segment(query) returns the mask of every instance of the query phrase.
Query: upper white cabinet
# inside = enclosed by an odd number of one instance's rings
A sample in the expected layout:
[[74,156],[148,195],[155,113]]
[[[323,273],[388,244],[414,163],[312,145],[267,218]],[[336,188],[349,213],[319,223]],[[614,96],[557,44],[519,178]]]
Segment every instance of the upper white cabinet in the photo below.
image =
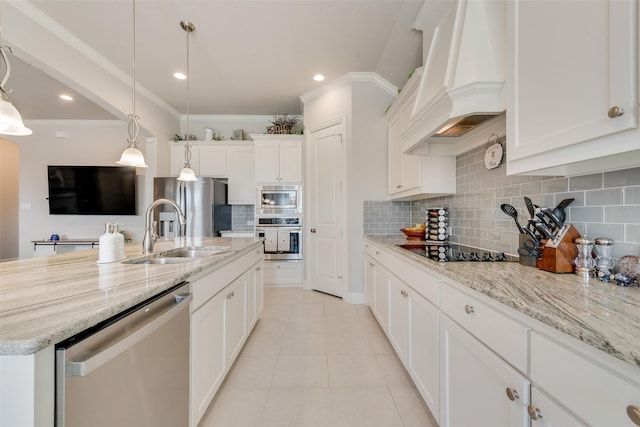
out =
[[259,183],[300,183],[303,181],[302,176],[302,158],[303,136],[299,135],[255,134],[251,135],[255,143],[255,181]]
[[[255,203],[254,145],[250,142],[237,142],[223,143],[199,142],[190,142],[191,150],[191,166],[197,176],[228,178],[228,203],[232,205],[247,205]],[[185,143],[170,143],[170,152],[171,176],[178,176],[184,165],[184,159]]]
[[638,142],[638,44],[638,4],[636,0],[552,1],[515,0],[507,2],[508,77],[507,134],[507,173],[573,175],[639,165],[640,153],[630,155],[629,151],[640,149]]
[[390,108],[385,117],[388,124],[388,194],[390,199],[418,199],[455,193],[456,185],[456,177],[455,156],[431,156],[407,154],[403,152],[404,147],[402,136],[410,122],[416,94],[416,90],[422,74],[422,68],[418,68],[414,73],[401,92],[400,95]]

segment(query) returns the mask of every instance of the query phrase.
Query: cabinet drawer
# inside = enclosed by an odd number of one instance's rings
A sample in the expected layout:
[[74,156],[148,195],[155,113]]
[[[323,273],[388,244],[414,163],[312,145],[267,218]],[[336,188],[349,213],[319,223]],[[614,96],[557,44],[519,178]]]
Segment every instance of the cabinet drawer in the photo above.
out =
[[397,256],[393,256],[389,255],[385,260],[387,267],[391,271],[423,297],[436,306],[439,304],[439,286],[440,280],[434,275],[414,265],[412,261],[405,260]]
[[296,262],[265,262],[263,270],[263,280],[265,285],[302,285],[302,263]]
[[479,299],[457,289],[450,284],[443,282],[440,291],[440,306],[442,311],[521,372],[527,373],[528,337],[529,328],[498,311]]
[[531,336],[531,377],[533,384],[545,391],[553,398],[591,426],[636,426],[627,415],[627,407],[633,405],[640,409],[640,385],[624,378],[616,372],[552,340],[541,334],[534,332]]
[[379,263],[383,263],[384,265],[385,255],[385,251],[378,247],[369,243],[365,243],[365,253],[370,256],[374,260]]

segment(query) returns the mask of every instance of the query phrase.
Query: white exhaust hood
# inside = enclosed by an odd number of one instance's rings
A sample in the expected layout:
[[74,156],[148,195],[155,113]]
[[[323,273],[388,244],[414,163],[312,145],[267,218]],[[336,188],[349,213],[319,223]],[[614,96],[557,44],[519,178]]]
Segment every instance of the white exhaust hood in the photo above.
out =
[[458,144],[467,132],[478,129],[489,120],[502,114],[505,110],[505,96],[504,92],[505,78],[506,31],[505,0],[426,0],[414,24],[414,28],[423,31],[423,66],[412,109],[407,125],[401,136],[405,153],[429,154],[431,144]]

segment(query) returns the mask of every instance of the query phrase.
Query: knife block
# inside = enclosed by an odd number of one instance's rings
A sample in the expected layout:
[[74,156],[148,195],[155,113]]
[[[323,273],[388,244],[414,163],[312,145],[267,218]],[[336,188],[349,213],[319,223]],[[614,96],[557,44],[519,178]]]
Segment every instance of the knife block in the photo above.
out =
[[573,225],[569,225],[569,227],[558,243],[551,246],[548,243],[542,246],[542,257],[535,262],[538,269],[555,273],[573,273],[575,269],[574,261],[578,254],[578,249],[574,242],[575,239],[581,236],[577,230]]

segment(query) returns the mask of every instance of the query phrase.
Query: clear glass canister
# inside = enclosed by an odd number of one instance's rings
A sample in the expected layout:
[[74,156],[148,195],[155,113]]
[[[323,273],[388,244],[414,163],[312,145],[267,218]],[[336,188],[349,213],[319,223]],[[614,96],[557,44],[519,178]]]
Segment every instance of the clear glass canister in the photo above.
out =
[[578,250],[578,255],[574,262],[576,267],[575,274],[587,278],[591,276],[594,270],[595,262],[592,255],[594,241],[589,239],[585,235],[574,240]]

